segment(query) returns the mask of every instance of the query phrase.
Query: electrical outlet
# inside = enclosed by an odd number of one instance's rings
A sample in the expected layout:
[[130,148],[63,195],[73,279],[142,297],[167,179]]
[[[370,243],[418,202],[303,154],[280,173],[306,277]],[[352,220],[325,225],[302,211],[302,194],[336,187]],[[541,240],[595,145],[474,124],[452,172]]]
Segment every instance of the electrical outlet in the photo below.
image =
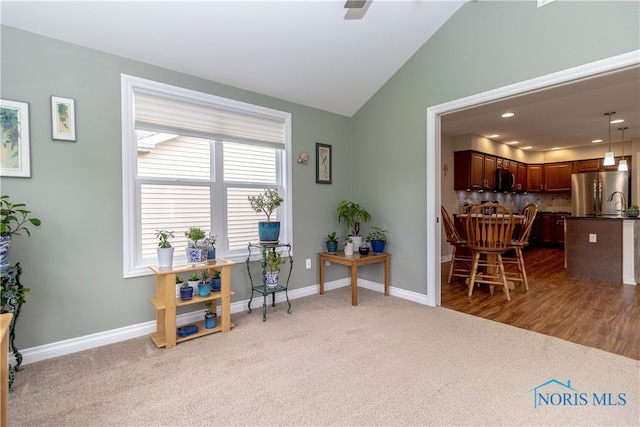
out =
[[325,266],[330,266],[331,265],[330,261],[326,260],[325,262]]
[[311,269],[311,259],[306,259],[306,269]]
[[598,242],[597,241],[597,234],[589,234],[589,242],[594,243]]

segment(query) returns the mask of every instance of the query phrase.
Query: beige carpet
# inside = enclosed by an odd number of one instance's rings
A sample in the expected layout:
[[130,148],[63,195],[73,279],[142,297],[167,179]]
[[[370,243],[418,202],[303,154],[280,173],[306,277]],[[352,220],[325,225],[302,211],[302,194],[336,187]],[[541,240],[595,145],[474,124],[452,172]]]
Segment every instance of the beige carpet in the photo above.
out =
[[[594,349],[441,308],[430,308],[361,288],[358,307],[350,306],[350,289],[343,288],[293,301],[292,314],[287,315],[285,302],[269,308],[267,323],[261,322],[261,311],[231,315],[236,326],[229,334],[216,334],[183,343],[171,350],[157,349],[148,336],[28,365],[18,374],[9,403],[9,426],[96,426],[315,425],[636,425],[640,424],[640,362]],[[550,403],[534,405],[534,394],[530,390],[552,379],[569,384],[573,391],[554,383],[537,390],[550,396]],[[566,391],[565,401],[576,405],[557,403]]]

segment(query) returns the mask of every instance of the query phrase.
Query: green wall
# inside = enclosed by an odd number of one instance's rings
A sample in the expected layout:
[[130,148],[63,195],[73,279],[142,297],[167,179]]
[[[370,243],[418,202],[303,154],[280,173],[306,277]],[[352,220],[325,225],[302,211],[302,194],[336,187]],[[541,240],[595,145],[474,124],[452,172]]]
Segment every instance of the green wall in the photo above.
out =
[[[375,213],[375,223],[389,230],[389,250],[392,254],[391,286],[426,294],[427,281],[426,258],[434,255],[427,252],[426,234],[426,196],[440,187],[440,182],[426,182],[426,111],[428,107],[620,54],[640,49],[640,2],[554,2],[538,9],[535,2],[493,2],[479,1],[466,3],[353,117],[353,195]],[[360,276],[374,281],[377,273],[372,267]]]
[[[32,178],[1,178],[2,193],[27,204],[44,223],[30,239],[19,237],[12,244],[11,261],[20,261],[25,269],[23,279],[33,289],[19,321],[17,346],[24,349],[154,320],[154,312],[149,301],[154,291],[153,277],[122,279],[122,239],[120,73],[124,73],[290,112],[293,125],[293,159],[294,271],[291,288],[301,288],[317,284],[316,253],[322,249],[326,234],[334,229],[344,236],[344,229],[336,224],[335,207],[341,198],[350,198],[363,204],[374,216],[373,224],[389,230],[388,250],[392,253],[391,286],[424,295],[426,288],[426,195],[440,184],[426,182],[426,108],[434,105],[640,48],[639,2],[555,2],[537,10],[535,2],[478,2],[467,3],[382,87],[353,118],[343,117],[9,28],[2,26],[1,97],[30,104]],[[76,99],[77,143],[53,141],[51,136],[50,95]],[[316,185],[314,165],[301,166],[294,162],[301,151],[314,152],[315,141],[334,145],[333,185]],[[233,269],[234,302],[248,298],[245,269],[241,264]],[[379,266],[370,266],[360,276],[380,283]],[[333,266],[328,270],[328,280],[345,277],[344,269]],[[305,258],[313,259],[313,269],[304,270]]]
[[[28,238],[21,236],[13,239],[10,256],[12,262],[20,262],[24,269],[23,281],[31,290],[18,322],[16,345],[23,349],[155,320],[155,313],[149,301],[155,294],[154,276],[123,280],[122,251],[122,181],[120,77],[123,73],[264,106],[292,113],[292,127],[294,271],[290,281],[292,290],[317,284],[316,253],[323,250],[326,233],[338,228],[335,208],[340,199],[349,197],[351,186],[351,119],[118,57],[3,26],[2,30],[1,98],[30,103],[31,178],[1,178],[1,192],[16,201],[24,202],[44,224]],[[55,141],[51,138],[50,99],[52,95],[74,98],[76,103],[77,142]],[[315,142],[331,144],[334,150],[333,185],[315,184]],[[241,263],[232,269],[233,302],[249,298],[246,267]],[[347,273],[336,266],[328,269],[328,280],[344,277]],[[308,151],[312,156],[308,165],[299,165],[295,161],[301,151]],[[314,268],[305,270],[305,258],[311,258]]]

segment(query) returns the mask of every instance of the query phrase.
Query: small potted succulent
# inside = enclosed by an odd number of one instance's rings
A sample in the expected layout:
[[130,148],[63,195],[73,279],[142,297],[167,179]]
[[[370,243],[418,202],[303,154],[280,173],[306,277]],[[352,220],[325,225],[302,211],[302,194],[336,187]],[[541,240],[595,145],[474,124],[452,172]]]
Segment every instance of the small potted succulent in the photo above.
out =
[[194,274],[189,275],[186,286],[187,286],[191,287],[195,292],[198,288],[198,284],[200,283],[200,277],[198,273],[194,273]]
[[216,327],[217,323],[217,318],[216,307],[212,300],[206,304],[205,313],[205,318],[204,323],[205,329],[212,329]]
[[327,252],[331,254],[335,254],[337,250],[338,244],[338,239],[335,231],[327,235],[326,245],[327,251]]
[[367,241],[371,242],[372,249],[375,254],[379,254],[384,252],[385,244],[387,239],[385,234],[389,231],[374,226],[371,231],[367,234],[366,239]]
[[352,238],[349,236],[345,239],[344,244],[344,252],[345,256],[349,256],[353,255],[353,246],[354,246]]
[[370,250],[369,244],[366,241],[361,243],[358,249],[361,256],[366,256],[369,254]]
[[206,237],[205,233],[202,229],[195,227],[190,227],[188,231],[185,232],[185,236],[187,237],[188,241],[188,246],[186,249],[187,262],[192,264],[204,262],[207,260],[207,249],[203,249],[204,241]]
[[639,206],[636,204],[632,204],[630,208],[627,209],[627,216],[630,217],[638,217],[640,211],[639,210]]
[[180,295],[181,300],[185,301],[190,300],[192,299],[193,295],[194,288],[192,287],[188,281],[184,282],[177,276],[176,281],[178,284],[181,280]]
[[173,231],[163,230],[156,230],[155,236],[159,239],[157,251],[158,261],[158,267],[161,269],[171,269],[173,260],[174,248],[170,245],[169,239],[174,237]]
[[200,275],[200,281],[198,284],[198,292],[200,297],[206,297],[210,295],[211,289],[211,285],[209,282],[209,275],[208,270],[203,270]]
[[258,195],[248,196],[248,198],[251,208],[257,213],[263,213],[266,215],[267,221],[262,221],[258,223],[259,239],[261,243],[278,243],[280,231],[280,221],[271,222],[271,214],[282,204],[284,200],[279,194],[278,189],[264,189],[264,192]]
[[217,240],[217,236],[215,235],[210,235],[210,236],[206,238],[204,244],[204,248],[207,249],[207,260],[210,262],[216,259],[216,251],[215,244]]

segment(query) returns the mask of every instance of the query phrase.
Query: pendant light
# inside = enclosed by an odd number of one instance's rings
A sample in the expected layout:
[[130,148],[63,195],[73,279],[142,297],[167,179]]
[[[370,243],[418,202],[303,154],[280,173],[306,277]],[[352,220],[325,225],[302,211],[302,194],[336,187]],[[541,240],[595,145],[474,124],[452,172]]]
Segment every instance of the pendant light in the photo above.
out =
[[618,130],[622,131],[622,157],[619,163],[618,170],[619,171],[628,171],[628,167],[626,159],[624,157],[624,131],[629,128],[627,127],[620,127],[622,128],[618,128]]
[[609,149],[610,150],[605,153],[603,165],[606,166],[611,166],[615,165],[614,153],[611,150],[611,117],[616,113],[614,112],[608,112],[603,114],[608,117],[609,140]]

